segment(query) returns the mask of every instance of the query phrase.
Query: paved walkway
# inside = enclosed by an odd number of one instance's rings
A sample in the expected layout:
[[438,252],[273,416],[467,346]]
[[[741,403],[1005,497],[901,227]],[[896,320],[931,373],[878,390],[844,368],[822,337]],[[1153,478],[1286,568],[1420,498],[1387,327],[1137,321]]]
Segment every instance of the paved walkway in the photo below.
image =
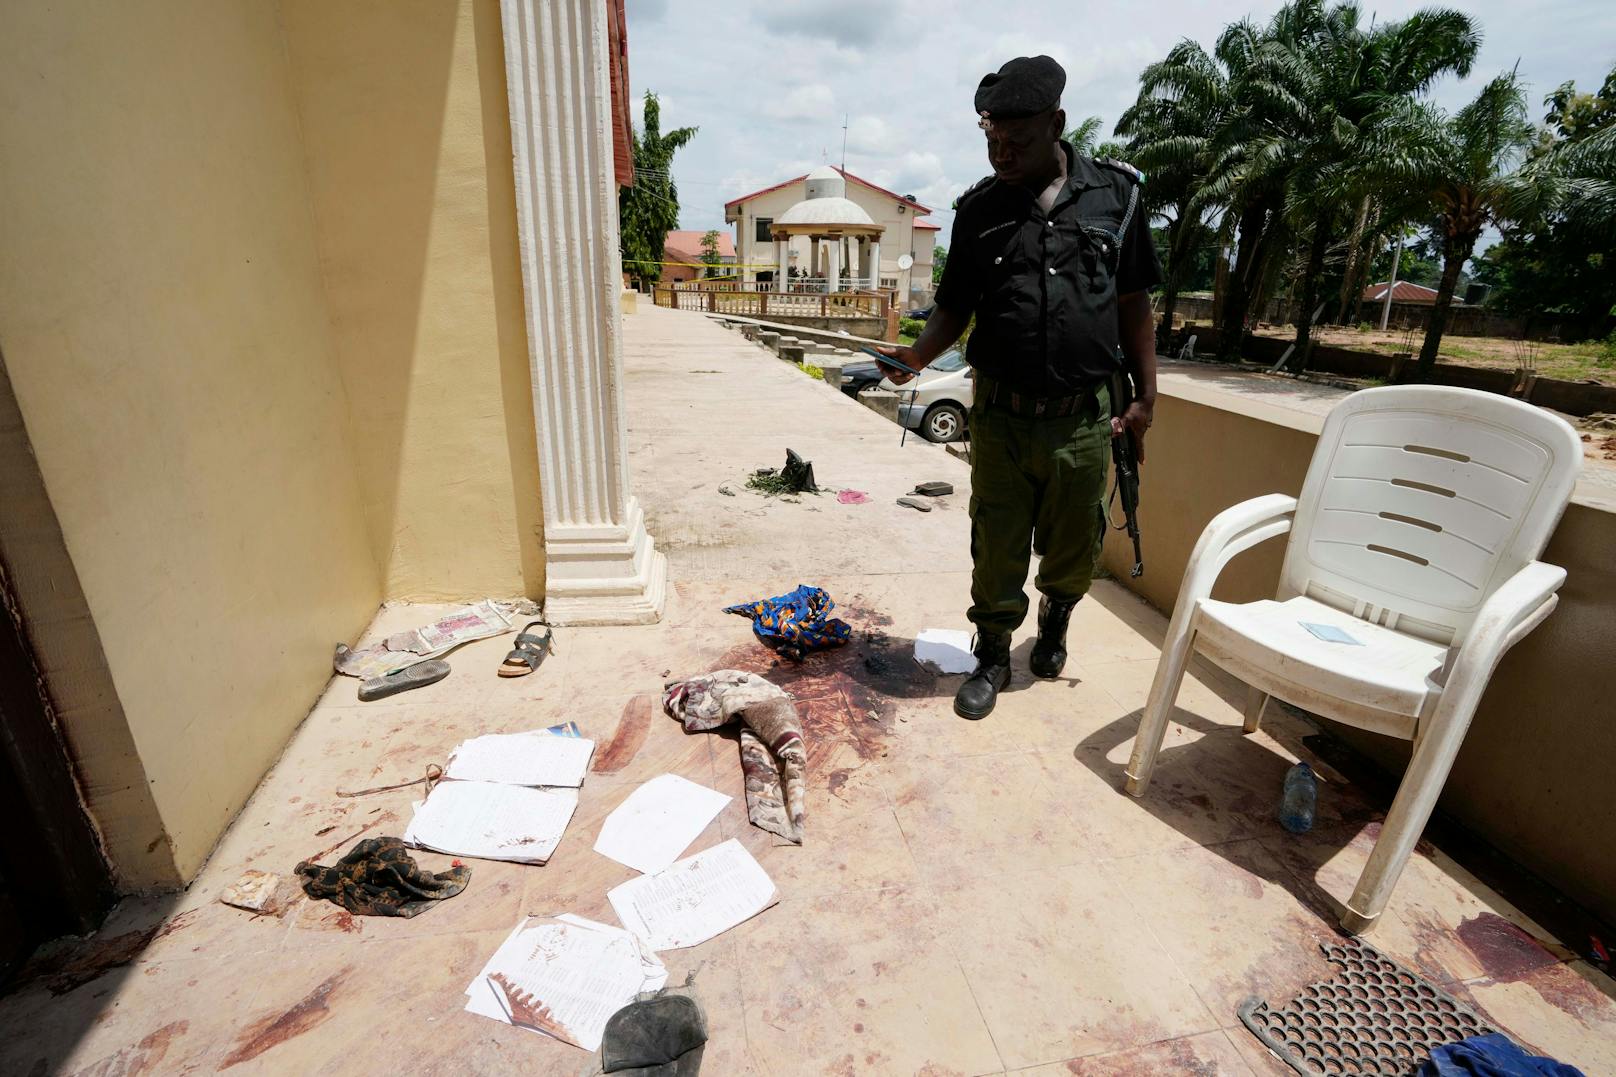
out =
[[[577,1049],[461,1012],[465,985],[522,914],[570,911],[614,923],[605,893],[631,873],[590,850],[601,819],[640,781],[673,770],[736,797],[694,847],[739,837],[777,881],[781,902],[744,926],[695,948],[664,954],[676,983],[690,974],[712,1025],[705,1074],[1286,1073],[1239,1024],[1235,1008],[1250,994],[1277,1000],[1330,971],[1317,954],[1375,836],[1382,802],[1309,752],[1306,725],[1281,714],[1252,737],[1239,734],[1239,686],[1205,669],[1188,682],[1149,797],[1138,802],[1118,792],[1134,726],[1155,662],[1163,620],[1114,584],[1100,584],[1074,617],[1072,658],[1063,680],[1032,683],[1023,671],[990,720],[965,724],[948,707],[959,678],[927,675],[908,656],[920,628],[963,625],[968,559],[963,491],[924,516],[893,502],[917,480],[943,478],[964,490],[964,465],[928,444],[900,447],[894,426],[698,315],[644,308],[625,322],[633,477],[674,577],[665,621],[652,627],[561,631],[558,652],[533,678],[502,682],[493,674],[507,641],[488,640],[456,652],[450,679],[395,700],[358,705],[352,680],[336,680],[187,894],[126,902],[97,937],[48,953],[29,981],[0,1003],[0,1073],[590,1073],[593,1060]],[[469,890],[412,921],[359,918],[294,896],[273,915],[255,916],[217,904],[218,891],[247,867],[286,873],[302,858],[346,849],[355,834],[399,833],[415,791],[341,799],[334,792],[407,780],[473,733],[529,729],[575,719],[601,746],[567,837],[547,867],[476,862]],[[1438,850],[1422,843],[1372,941],[1528,1042],[1596,1074],[1616,1071],[1616,988],[1548,934]],[[798,696],[811,756],[806,845],[790,848],[746,823],[735,741],[683,733],[656,705],[663,680],[726,666],[762,671]],[[796,668],[778,666],[723,604],[784,591],[802,581],[827,587],[856,631],[850,646]],[[868,490],[871,503],[843,506],[830,495],[772,502],[739,487],[748,469],[781,463],[788,445],[812,460],[821,485]],[[1296,838],[1271,818],[1284,771],[1298,756],[1313,759],[1325,777],[1318,827]],[[434,608],[384,610],[372,637],[429,619]],[[1015,651],[1023,670],[1030,639],[1024,630]]]

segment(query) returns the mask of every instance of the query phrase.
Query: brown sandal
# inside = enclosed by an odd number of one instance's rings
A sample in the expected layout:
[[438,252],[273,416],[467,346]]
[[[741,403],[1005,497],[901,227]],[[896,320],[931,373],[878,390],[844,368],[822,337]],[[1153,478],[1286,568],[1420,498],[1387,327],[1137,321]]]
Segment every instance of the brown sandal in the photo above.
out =
[[[515,638],[513,647],[497,671],[500,677],[520,677],[529,675],[536,670],[547,654],[553,651],[553,631],[546,621],[535,621],[529,623]],[[546,629],[542,635],[531,634],[529,630],[536,626],[542,626]]]

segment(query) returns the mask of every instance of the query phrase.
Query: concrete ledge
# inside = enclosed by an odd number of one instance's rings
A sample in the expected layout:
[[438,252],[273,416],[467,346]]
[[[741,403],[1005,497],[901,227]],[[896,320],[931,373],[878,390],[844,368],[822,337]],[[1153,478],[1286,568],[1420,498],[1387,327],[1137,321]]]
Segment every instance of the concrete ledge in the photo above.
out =
[[804,359],[804,349],[800,344],[780,344],[778,352],[780,358],[793,363],[801,364]]
[[825,384],[839,392],[841,388],[842,369],[840,365],[830,364],[814,364],[819,366],[823,372]]
[[897,424],[900,401],[899,394],[888,391],[876,389],[870,389],[859,394],[857,398],[862,404],[891,421]]

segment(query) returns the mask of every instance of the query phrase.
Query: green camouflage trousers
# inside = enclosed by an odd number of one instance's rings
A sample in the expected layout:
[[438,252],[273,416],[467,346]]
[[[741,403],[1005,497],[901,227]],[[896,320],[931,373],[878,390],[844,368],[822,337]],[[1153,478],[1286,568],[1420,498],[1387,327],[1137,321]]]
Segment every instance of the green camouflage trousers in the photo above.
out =
[[1023,622],[1030,604],[1024,588],[1032,551],[1036,548],[1042,556],[1036,588],[1053,599],[1075,601],[1087,593],[1096,572],[1106,526],[1105,501],[1110,463],[1110,410],[1108,389],[1101,385],[1094,404],[1065,418],[1025,418],[977,400],[970,414],[972,595],[968,618],[981,632],[1010,633]]

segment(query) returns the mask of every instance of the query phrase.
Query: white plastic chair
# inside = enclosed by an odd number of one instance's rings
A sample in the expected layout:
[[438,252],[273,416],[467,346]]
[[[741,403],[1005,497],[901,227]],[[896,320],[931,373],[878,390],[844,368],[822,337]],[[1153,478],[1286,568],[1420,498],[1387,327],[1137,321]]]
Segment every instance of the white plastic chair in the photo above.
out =
[[[1436,802],[1483,691],[1503,654],[1553,611],[1565,571],[1538,560],[1571,495],[1581,460],[1580,440],[1566,422],[1540,409],[1502,396],[1458,388],[1388,387],[1355,392],[1328,415],[1299,498],[1269,494],[1232,507],[1211,520],[1190,557],[1127,769],[1129,793],[1144,795],[1191,652],[1199,653],[1251,686],[1243,729],[1254,732],[1270,695],[1339,722],[1414,741],[1412,758],[1341,923],[1352,934],[1367,931],[1379,916]],[[1237,553],[1290,531],[1276,599],[1240,604],[1210,598],[1219,572]],[[1319,640],[1302,623],[1339,627],[1362,645]]]

